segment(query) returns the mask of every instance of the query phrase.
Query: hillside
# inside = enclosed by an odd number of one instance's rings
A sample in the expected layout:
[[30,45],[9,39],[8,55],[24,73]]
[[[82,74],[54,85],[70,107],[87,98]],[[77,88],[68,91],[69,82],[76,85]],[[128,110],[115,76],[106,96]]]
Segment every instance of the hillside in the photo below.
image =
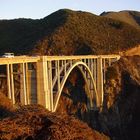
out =
[[16,54],[20,53],[21,54],[27,53],[29,50],[33,49],[34,46],[37,40],[43,36],[42,27],[40,24],[39,20],[25,19],[16,19],[12,20],[1,20],[0,23],[0,51],[1,53],[8,52],[16,52]]
[[119,12],[103,12],[101,15],[101,16],[108,17],[110,18],[119,20],[127,23],[137,28],[138,29],[140,29],[140,12],[136,11],[121,11]]
[[[135,47],[124,52],[122,52],[122,55],[129,56],[140,55],[140,45],[136,47]],[[120,52],[120,54],[121,54],[121,53]]]
[[13,52],[17,54],[38,54],[59,55],[85,54],[95,54],[112,53],[134,47],[140,44],[140,32],[132,26],[120,21],[104,17],[97,16],[93,14],[85,12],[69,10],[65,9],[63,10],[59,10],[46,17],[42,19],[35,20],[27,19],[3,20],[0,21],[0,52],[3,53],[8,51]]
[[[44,108],[38,105],[34,105],[30,106],[24,106],[19,109],[18,109],[9,117],[2,120],[0,120],[0,140],[61,140],[110,140],[108,137],[88,127],[88,125],[71,116],[69,116],[62,114],[56,113],[52,113],[48,111]],[[0,111],[1,113],[1,109],[0,107]]]

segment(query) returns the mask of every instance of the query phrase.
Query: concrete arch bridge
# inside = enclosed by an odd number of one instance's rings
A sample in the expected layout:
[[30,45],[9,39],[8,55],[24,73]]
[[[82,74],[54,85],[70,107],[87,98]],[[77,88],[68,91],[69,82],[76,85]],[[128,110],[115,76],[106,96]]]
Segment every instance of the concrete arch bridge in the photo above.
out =
[[30,56],[16,56],[12,58],[0,58],[0,65],[6,65],[7,75],[6,73],[8,92],[7,90],[7,95],[12,101],[14,105],[16,103],[15,94],[15,75],[19,75],[20,91],[20,100],[21,104],[25,105],[34,103],[41,104],[49,110],[55,112],[58,106],[59,100],[63,89],[67,80],[73,69],[78,68],[81,73],[85,82],[87,89],[88,93],[90,96],[89,104],[91,108],[98,107],[98,108],[102,107],[104,99],[104,84],[106,80],[105,74],[107,67],[112,66],[110,65],[120,59],[119,55],[82,55],[80,56],[40,56],[34,57]]

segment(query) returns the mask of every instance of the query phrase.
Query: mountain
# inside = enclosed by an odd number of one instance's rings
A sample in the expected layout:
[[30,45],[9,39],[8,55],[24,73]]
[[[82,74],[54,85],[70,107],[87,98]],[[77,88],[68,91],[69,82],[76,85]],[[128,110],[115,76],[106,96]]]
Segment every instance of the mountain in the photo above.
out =
[[66,9],[62,9],[57,11],[46,17],[42,19],[35,20],[29,19],[2,20],[0,22],[0,52],[3,53],[8,51],[10,52],[14,52],[17,54],[36,54],[59,55],[63,55],[84,54],[101,54],[114,53],[134,47],[140,44],[140,31],[134,27],[126,23],[116,20],[105,17],[95,15],[90,13],[79,11],[74,11]]
[[101,15],[101,16],[108,17],[110,18],[119,20],[127,23],[133,26],[138,29],[140,29],[140,12],[136,11],[121,11],[119,12],[103,12]]

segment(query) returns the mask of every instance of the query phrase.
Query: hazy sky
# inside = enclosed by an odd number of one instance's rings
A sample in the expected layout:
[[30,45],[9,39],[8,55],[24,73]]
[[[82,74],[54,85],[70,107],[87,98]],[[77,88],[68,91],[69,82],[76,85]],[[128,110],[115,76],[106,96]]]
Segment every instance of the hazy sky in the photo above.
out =
[[42,18],[46,16],[59,9],[67,8],[70,9],[77,10],[81,10],[91,12],[95,14],[99,14],[103,12],[104,11],[111,11],[130,10],[135,10],[140,11],[140,0],[0,0],[0,19],[4,19],[23,18],[32,18],[37,19]]

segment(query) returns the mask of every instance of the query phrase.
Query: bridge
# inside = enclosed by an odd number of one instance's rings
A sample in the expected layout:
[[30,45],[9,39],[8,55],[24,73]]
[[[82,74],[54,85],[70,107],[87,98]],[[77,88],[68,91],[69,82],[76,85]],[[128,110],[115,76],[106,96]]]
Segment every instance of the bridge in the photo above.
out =
[[60,97],[66,82],[69,76],[76,67],[82,75],[85,82],[85,86],[87,89],[89,99],[89,103],[90,108],[96,107],[101,108],[103,104],[104,98],[104,85],[106,81],[105,73],[108,67],[112,65],[115,62],[120,59],[119,55],[83,55],[79,56],[16,56],[12,58],[0,58],[0,65],[6,65],[7,91],[7,95],[9,99],[11,99],[13,104],[16,104],[15,89],[15,83],[17,78],[19,82],[19,87],[20,93],[19,100],[22,105],[26,105],[36,103],[42,105],[50,111],[55,112],[58,106]]

